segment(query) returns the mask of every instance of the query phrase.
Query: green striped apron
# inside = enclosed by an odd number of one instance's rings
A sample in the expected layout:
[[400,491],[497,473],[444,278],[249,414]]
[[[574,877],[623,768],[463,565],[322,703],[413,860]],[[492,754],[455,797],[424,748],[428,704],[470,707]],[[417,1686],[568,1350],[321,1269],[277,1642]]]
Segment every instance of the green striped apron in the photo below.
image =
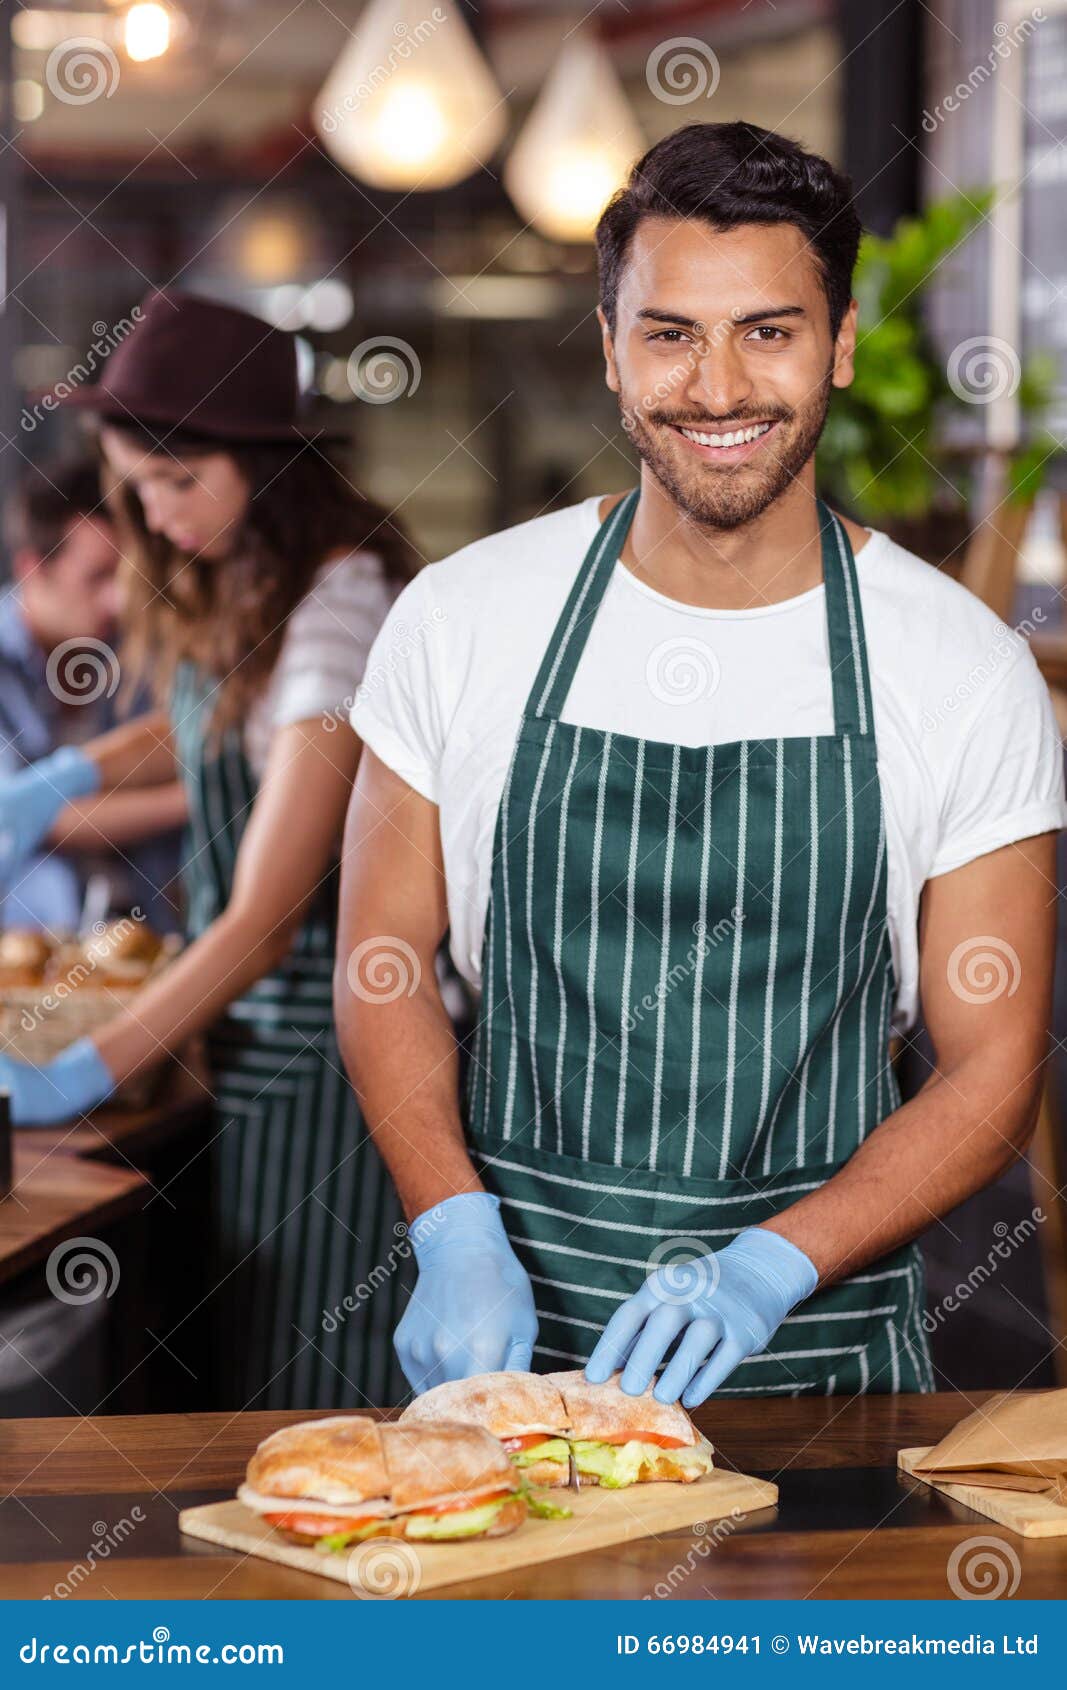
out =
[[[532,1281],[540,1324],[535,1366],[585,1363],[606,1320],[656,1266],[718,1248],[824,1183],[900,1100],[887,1049],[895,981],[887,920],[886,846],[865,640],[854,559],[844,526],[819,503],[835,730],[832,734],[688,747],[569,724],[560,715],[639,498],[635,488],[602,523],[573,584],[524,710],[498,812],[483,952],[482,1000],[468,1083],[468,1138],[486,1188],[500,1196],[507,1232]],[[728,1395],[932,1390],[932,1371],[922,1323],[924,1283],[920,1251],[911,1245],[812,1297],[784,1322],[763,1354],[745,1359],[724,1386]]]
[[[397,1404],[411,1395],[392,1347],[392,1335],[414,1280],[402,1214],[391,1181],[371,1142],[344,1071],[333,1024],[331,988],[336,936],[337,868],[324,879],[286,960],[231,1005],[206,1038],[217,1114],[211,1144],[211,1287],[206,1319],[218,1374],[212,1408],[312,1408]],[[187,663],[178,670],[171,709],[177,754],[189,795],[190,819],[182,868],[188,932],[196,938],[221,914],[229,900],[241,838],[256,796],[257,782],[236,729],[222,733],[214,749],[204,744],[213,688]]]

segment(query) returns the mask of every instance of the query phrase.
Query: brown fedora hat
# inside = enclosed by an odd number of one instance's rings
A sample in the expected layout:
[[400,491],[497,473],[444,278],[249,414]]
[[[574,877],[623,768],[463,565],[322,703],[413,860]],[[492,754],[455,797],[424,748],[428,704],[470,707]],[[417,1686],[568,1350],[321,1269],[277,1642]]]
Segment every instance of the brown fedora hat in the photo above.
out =
[[61,402],[113,419],[181,429],[224,441],[295,441],[313,434],[343,436],[341,428],[311,428],[299,393],[295,336],[239,308],[174,289],[152,290],[134,311],[134,326],[108,356],[98,382],[65,395]]

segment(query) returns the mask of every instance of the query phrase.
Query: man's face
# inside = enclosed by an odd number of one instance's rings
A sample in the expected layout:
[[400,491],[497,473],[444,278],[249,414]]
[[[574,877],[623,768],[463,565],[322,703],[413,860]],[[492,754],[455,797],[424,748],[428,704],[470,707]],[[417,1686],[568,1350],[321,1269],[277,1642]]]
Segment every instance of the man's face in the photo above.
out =
[[832,387],[851,383],[856,305],[847,312],[835,343],[831,337],[826,296],[814,258],[796,226],[751,224],[721,233],[699,221],[648,216],[637,227],[621,279],[614,336],[600,311],[609,386],[618,393],[623,422],[638,452],[680,511],[713,529],[728,530],[752,521],[785,491],[811,457],[824,424]]
[[107,641],[114,636],[120,606],[117,576],[119,557],[111,524],[99,514],[72,517],[59,547],[47,558],[34,557],[20,560],[18,568],[25,614],[38,643],[48,652],[66,640],[87,637]]

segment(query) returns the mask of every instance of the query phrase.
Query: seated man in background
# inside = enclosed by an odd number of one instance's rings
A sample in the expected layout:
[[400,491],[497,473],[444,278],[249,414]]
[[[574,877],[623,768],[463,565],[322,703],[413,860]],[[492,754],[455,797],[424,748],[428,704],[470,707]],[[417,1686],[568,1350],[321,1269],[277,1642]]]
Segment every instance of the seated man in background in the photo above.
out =
[[[120,607],[119,552],[110,515],[103,504],[97,464],[85,459],[28,471],[4,510],[10,580],[0,588],[0,781],[66,745],[82,743],[114,725],[119,669],[115,651]],[[140,792],[120,852],[102,847],[90,820],[44,850],[7,885],[0,882],[0,928],[31,926],[55,932],[77,929],[89,874],[107,873],[111,908],[139,908],[154,927],[163,931],[177,926],[177,914],[164,890],[175,875],[184,800],[180,787],[168,786]]]

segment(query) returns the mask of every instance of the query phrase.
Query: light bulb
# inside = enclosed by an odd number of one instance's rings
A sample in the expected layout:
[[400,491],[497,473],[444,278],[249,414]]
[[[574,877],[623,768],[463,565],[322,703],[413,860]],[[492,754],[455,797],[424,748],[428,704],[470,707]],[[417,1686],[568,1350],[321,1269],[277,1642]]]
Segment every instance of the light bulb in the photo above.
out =
[[439,0],[428,12],[424,0],[371,0],[316,99],[313,117],[324,148],[351,174],[376,187],[400,191],[447,187],[464,179],[491,155],[505,127],[504,101],[490,71],[453,0]]
[[126,14],[124,22],[124,44],[127,55],[136,62],[144,62],[163,56],[170,44],[171,31],[169,14],[163,5],[152,3],[140,3],[132,6]]

